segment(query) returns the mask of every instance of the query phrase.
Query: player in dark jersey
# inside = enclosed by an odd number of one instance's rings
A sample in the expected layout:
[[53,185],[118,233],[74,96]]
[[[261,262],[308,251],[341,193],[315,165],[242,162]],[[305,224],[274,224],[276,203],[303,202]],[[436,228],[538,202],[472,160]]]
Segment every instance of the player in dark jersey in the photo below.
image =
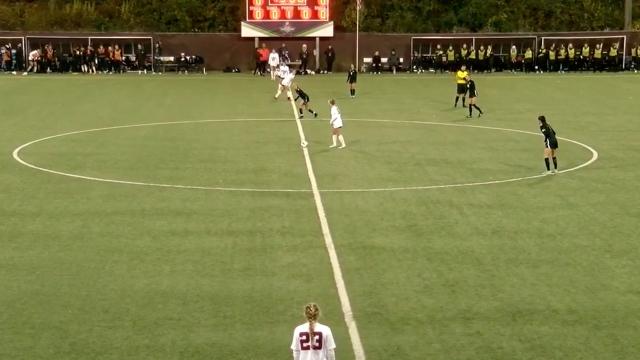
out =
[[[548,124],[544,115],[538,117],[540,125],[540,130],[544,136],[544,142],[545,146],[544,151],[546,171],[545,174],[557,173],[558,166],[556,154],[558,147],[558,143],[555,130]],[[549,158],[551,157],[553,162],[554,168],[553,173],[550,169],[550,165]]]
[[314,115],[314,118],[318,116],[318,113],[311,109],[309,105],[310,99],[309,95],[302,90],[297,84],[294,84],[293,86],[295,90],[296,96],[294,100],[295,101],[296,101],[301,98],[302,102],[302,103],[299,108],[299,118],[303,118],[303,108],[309,112],[310,113]]
[[480,116],[484,113],[483,112],[476,104],[478,94],[476,86],[474,80],[472,80],[470,76],[467,76],[467,88],[468,92],[469,100],[468,108],[469,112],[468,118],[472,118],[473,107],[479,111],[478,117],[482,117]]
[[352,63],[347,77],[347,83],[351,84],[350,85],[350,94],[351,98],[355,98],[356,89],[357,77],[357,72],[354,65]]

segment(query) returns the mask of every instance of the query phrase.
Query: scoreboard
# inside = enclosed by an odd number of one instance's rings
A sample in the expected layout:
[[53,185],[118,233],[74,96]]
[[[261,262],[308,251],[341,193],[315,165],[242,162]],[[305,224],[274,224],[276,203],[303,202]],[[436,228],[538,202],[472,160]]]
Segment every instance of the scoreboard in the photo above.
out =
[[329,21],[329,0],[248,0],[247,13],[247,21]]
[[333,23],[330,16],[330,0],[246,0],[246,20],[241,23],[242,37],[298,37],[302,36],[313,37],[320,37],[333,36]]

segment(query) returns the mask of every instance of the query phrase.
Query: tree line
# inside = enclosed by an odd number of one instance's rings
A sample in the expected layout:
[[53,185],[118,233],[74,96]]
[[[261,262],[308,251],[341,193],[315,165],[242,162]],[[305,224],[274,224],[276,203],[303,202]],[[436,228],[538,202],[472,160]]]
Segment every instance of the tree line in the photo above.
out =
[[[552,31],[621,30],[624,23],[624,1],[616,0],[364,0],[360,13],[360,30],[366,32],[405,33],[418,33]],[[239,32],[240,22],[245,16],[245,0],[4,0],[0,0],[0,30],[51,31],[132,31],[159,32]],[[337,31],[355,31],[356,0],[332,0],[332,11]],[[634,27],[640,31],[640,1],[634,1]]]

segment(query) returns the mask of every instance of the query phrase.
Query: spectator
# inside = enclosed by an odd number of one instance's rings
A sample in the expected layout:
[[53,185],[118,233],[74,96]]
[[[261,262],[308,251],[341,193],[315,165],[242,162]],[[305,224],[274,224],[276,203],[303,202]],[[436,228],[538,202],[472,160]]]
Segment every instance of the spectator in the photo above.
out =
[[14,68],[14,72],[17,71],[22,71],[24,68],[24,54],[23,50],[22,43],[18,43],[16,49],[16,60]]
[[575,47],[574,49],[572,42],[568,44],[567,52],[568,56],[567,69],[569,71],[574,71],[575,69],[575,63],[576,59],[575,54]]
[[395,49],[392,49],[388,59],[389,70],[393,72],[393,74],[396,74],[397,69],[399,65],[399,60]]
[[536,73],[542,73],[546,72],[548,67],[547,62],[547,52],[544,46],[545,45],[541,45],[537,57]]
[[325,50],[324,54],[327,67],[326,71],[329,73],[332,73],[333,64],[335,60],[335,52],[331,44],[327,46],[329,47]]
[[283,62],[287,64],[291,63],[291,62],[288,49],[287,48],[285,43],[282,43],[282,45],[278,51],[281,62]]
[[516,68],[517,69],[519,64],[518,53],[517,49],[515,45],[512,45],[510,51],[510,68],[511,72],[516,72]]
[[[162,55],[162,45],[161,41],[157,41],[154,45],[154,60],[153,58],[154,64],[154,73],[156,72],[156,68],[159,69],[160,67],[159,61]],[[162,73],[158,71],[160,74]]]
[[567,52],[565,47],[562,43],[558,52],[557,59],[559,66],[559,73],[564,73],[567,69]]
[[257,47],[256,46],[254,54],[255,66],[253,74],[255,76],[256,74],[261,75],[261,56],[262,58],[261,49]]
[[123,71],[122,67],[123,61],[122,49],[116,44],[113,49],[113,71],[115,72],[122,73]]
[[107,48],[106,55],[106,66],[108,70],[109,73],[113,73],[113,67],[114,51],[112,46],[108,46]]
[[92,46],[88,46],[86,50],[87,65],[88,71],[89,73],[96,74],[96,59],[95,52]]
[[141,74],[143,70],[145,74],[147,73],[146,64],[146,54],[144,48],[144,47],[140,42],[139,44],[138,42],[135,56],[136,58],[136,66],[139,74]]
[[548,70],[550,71],[548,72],[555,72],[557,68],[556,63],[557,65],[557,55],[556,44],[554,43],[553,42],[548,52],[549,66]]
[[107,55],[106,48],[101,44],[97,50],[98,66],[97,70],[104,73],[107,70],[106,67],[107,60],[106,59]]
[[380,55],[379,56],[379,51],[375,51],[374,55],[372,59],[372,73],[377,74],[375,73],[380,74],[381,72],[382,65],[382,61]]
[[188,66],[189,60],[183,51],[180,55],[177,62],[178,63],[177,70],[178,74],[184,72],[184,74],[188,74]]
[[260,73],[262,77],[266,73],[267,65],[270,53],[265,43],[263,43],[261,49],[259,50],[260,54]]
[[309,52],[306,44],[303,44],[299,55],[301,63],[300,68],[301,73],[304,75],[307,73],[307,68],[309,57]]
[[434,70],[436,71],[440,70],[440,73],[444,73],[445,68],[446,58],[444,51],[441,46],[441,44],[437,44],[436,46],[435,55],[435,66]]
[[3,45],[0,51],[2,55],[2,70],[5,71],[11,71],[12,67],[11,45],[12,44],[8,44],[4,46]]

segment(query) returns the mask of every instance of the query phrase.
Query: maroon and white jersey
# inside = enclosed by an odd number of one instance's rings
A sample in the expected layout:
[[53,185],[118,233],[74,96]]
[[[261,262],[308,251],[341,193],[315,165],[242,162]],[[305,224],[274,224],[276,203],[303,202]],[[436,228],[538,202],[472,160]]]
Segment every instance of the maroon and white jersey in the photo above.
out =
[[29,60],[33,61],[38,60],[39,56],[40,58],[40,52],[39,54],[38,50],[34,50],[29,53]]
[[314,328],[314,336],[312,340],[309,330],[309,323],[305,323],[296,327],[294,331],[291,347],[294,353],[299,352],[299,360],[329,360],[328,352],[336,347],[331,330],[328,326],[319,323],[315,323]]

